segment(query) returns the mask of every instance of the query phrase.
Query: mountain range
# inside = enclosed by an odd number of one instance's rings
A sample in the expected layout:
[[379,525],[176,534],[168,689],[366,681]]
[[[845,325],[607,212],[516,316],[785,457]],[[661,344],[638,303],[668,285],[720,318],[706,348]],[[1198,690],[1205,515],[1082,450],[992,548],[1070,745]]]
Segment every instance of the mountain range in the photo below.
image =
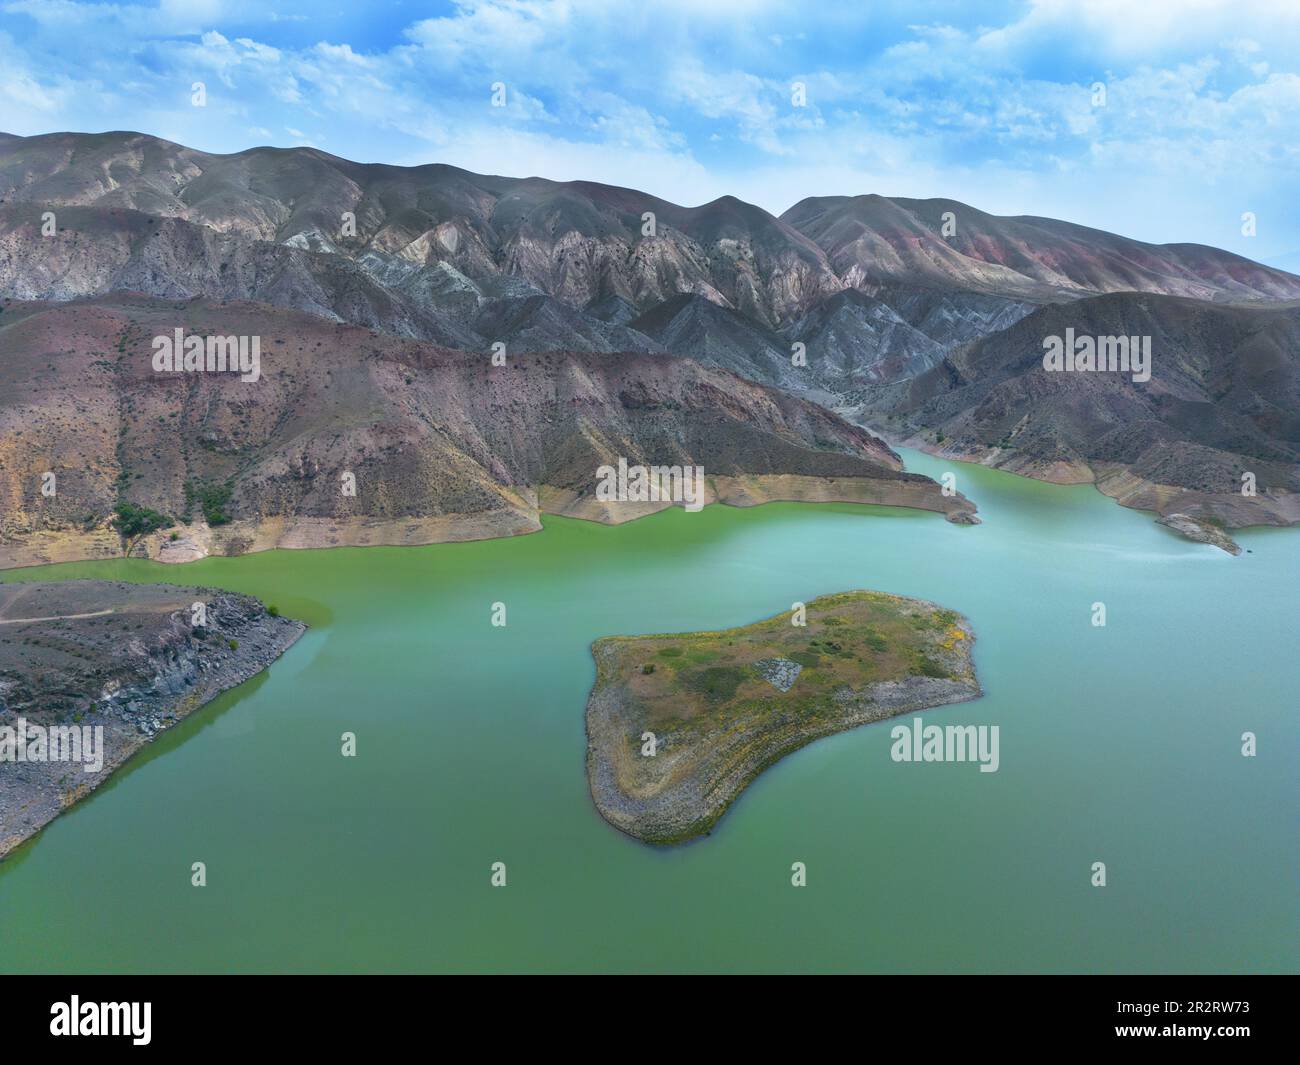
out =
[[[182,421],[153,442],[186,457],[176,468],[127,482],[128,497],[177,511],[184,482],[231,483],[240,520],[339,518],[329,505],[276,479],[298,459],[320,470],[375,461],[384,434],[405,440],[411,467],[390,466],[385,504],[370,499],[369,521],[510,513],[526,527],[543,504],[524,489],[578,490],[576,456],[665,452],[727,476],[825,476],[855,461],[871,481],[898,474],[897,456],[848,420],[927,449],[1053,480],[1093,481],[1124,504],[1235,526],[1298,521],[1300,278],[1206,245],[1144,243],[1050,218],[993,216],[955,201],[856,196],[806,198],[778,217],[729,195],[695,208],[599,183],[479,175],[441,164],[413,167],[355,163],[309,147],[212,155],[138,133],[0,135],[0,369],[7,381],[55,353],[84,369],[104,359],[118,368],[59,383],[73,394],[46,410],[55,392],[20,395],[83,442],[110,430],[78,410],[146,403],[151,417]],[[282,381],[253,396],[221,401],[206,384],[150,386],[116,358],[181,319],[204,328],[283,338]],[[1044,373],[1042,339],[1065,330],[1153,339],[1153,377],[1142,385],[1117,375]],[[144,471],[114,444],[97,455],[101,477],[83,498],[103,518],[123,472]],[[0,517],[10,538],[39,529],[29,484],[15,485],[10,462],[0,469],[0,496],[22,509]],[[224,433],[212,417],[236,401],[260,431],[215,461],[203,439]],[[11,387],[0,401],[0,433],[12,434],[32,411]],[[564,405],[565,386],[581,377],[599,414]],[[313,395],[311,381],[326,371],[357,386]],[[432,463],[463,471],[461,479],[413,480]],[[23,439],[0,434],[0,453],[28,454],[33,430]],[[280,435],[307,417],[315,403],[310,442]],[[634,397],[651,393],[655,417],[639,422]],[[512,432],[485,422],[507,412],[525,423]],[[505,352],[509,373],[488,373],[490,351]],[[1255,497],[1238,490],[1244,472],[1259,483]],[[118,416],[128,453],[137,429]],[[932,508],[970,514],[944,497]],[[456,382],[442,393],[424,373]]]

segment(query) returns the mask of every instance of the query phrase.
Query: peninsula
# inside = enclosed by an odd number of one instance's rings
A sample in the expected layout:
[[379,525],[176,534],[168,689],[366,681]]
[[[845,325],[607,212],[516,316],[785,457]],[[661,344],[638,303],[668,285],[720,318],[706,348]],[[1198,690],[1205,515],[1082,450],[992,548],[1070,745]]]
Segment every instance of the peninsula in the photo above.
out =
[[110,777],[114,770],[154,737],[222,693],[261,672],[300,637],[306,626],[249,596],[206,588],[96,581],[0,584],[0,859]]

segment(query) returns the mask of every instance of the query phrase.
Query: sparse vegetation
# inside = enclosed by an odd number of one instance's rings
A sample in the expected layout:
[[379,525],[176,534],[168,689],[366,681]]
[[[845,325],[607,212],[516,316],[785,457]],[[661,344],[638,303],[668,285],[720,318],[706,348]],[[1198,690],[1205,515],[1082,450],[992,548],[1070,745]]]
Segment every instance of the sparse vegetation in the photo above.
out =
[[[969,633],[957,612],[883,593],[847,592],[808,601],[805,625],[792,625],[790,613],[731,630],[602,639],[593,645],[598,677],[588,705],[588,732],[612,777],[593,770],[593,791],[601,811],[619,827],[650,842],[672,842],[704,833],[748,781],[779,758],[818,737],[895,714],[974,697],[979,691],[971,665]],[[626,756],[631,737],[637,750],[645,731],[678,755],[668,776],[652,759]],[[601,791],[611,779],[618,793],[604,802]]]
[[199,507],[208,525],[214,527],[229,523],[232,519],[226,508],[233,494],[233,480],[217,485],[202,485],[188,480],[184,486],[186,509],[191,512],[196,504]]
[[120,502],[116,508],[115,516],[112,523],[124,542],[124,553],[129,557],[135,547],[143,537],[161,529],[167,528],[174,524],[172,519],[152,509],[127,502]]
[[720,666],[707,668],[681,675],[683,684],[690,689],[703,695],[712,702],[720,702],[732,698],[741,684],[746,678],[746,672],[734,666]]

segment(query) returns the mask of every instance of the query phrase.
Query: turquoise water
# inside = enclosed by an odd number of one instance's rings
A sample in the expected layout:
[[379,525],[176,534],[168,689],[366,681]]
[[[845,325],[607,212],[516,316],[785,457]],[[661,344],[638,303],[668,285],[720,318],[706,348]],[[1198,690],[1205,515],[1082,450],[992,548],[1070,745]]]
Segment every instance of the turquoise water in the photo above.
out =
[[[924,512],[858,506],[789,504],[667,512],[618,528],[553,518],[538,535],[470,544],[269,553],[172,567],[137,561],[82,563],[0,574],[0,580],[88,576],[204,583],[256,594],[313,627],[269,672],[228,693],[159,739],[109,783],[0,865],[0,971],[694,971],[1215,971],[1294,970],[1297,532],[1245,531],[1240,558],[1184,540],[1085,486],[1060,488],[908,451],[909,468],[935,475],[952,468],[985,524],[964,529]],[[1000,726],[1001,769],[984,775],[972,764],[893,764],[887,723],[814,743],[761,775],[706,840],[663,851],[619,835],[596,816],[585,788],[583,710],[594,674],[587,645],[599,635],[720,628],[750,622],[826,592],[867,587],[934,600],[969,616],[984,698],[926,714],[930,721]],[[339,757],[341,732],[357,733],[358,758]],[[207,863],[208,887],[190,887],[190,864]],[[790,886],[791,862],[807,863],[808,887]],[[1108,886],[1090,887],[1092,862],[1106,862]],[[1244,730],[1258,734],[1258,757],[1241,757]],[[489,886],[494,861],[507,863],[507,887]],[[489,624],[495,601],[509,610],[505,629]],[[1106,603],[1107,626],[1091,625],[1095,601]]]

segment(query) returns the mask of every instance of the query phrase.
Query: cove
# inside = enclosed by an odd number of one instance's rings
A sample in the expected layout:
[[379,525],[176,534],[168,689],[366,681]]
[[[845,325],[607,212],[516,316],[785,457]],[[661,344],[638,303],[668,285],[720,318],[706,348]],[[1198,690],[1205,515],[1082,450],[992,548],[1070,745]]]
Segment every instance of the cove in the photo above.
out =
[[[1294,968],[1292,883],[1297,531],[1243,530],[1239,558],[1185,540],[1086,486],[1054,486],[906,451],[907,468],[938,477],[951,470],[984,524],[956,527],[937,514],[841,503],[668,511],[618,527],[547,517],[543,532],[513,539],[421,547],[283,551],[176,566],[124,559],[0,573],[0,580],[92,577],[205,584],[253,594],[313,626],[271,669],[171,729],[102,788],[0,864],[0,971],[48,971],[1285,971]],[[933,600],[970,618],[983,698],[922,714],[926,724],[999,727],[1000,769],[983,774],[962,763],[894,763],[888,721],[820,740],[761,773],[708,839],[659,851],[622,836],[598,818],[586,789],[584,707],[594,676],[588,645],[602,635],[725,629],[826,593],[862,588]],[[208,887],[190,887],[192,862],[206,862]],[[1106,862],[1108,887],[1090,887],[1092,862]],[[340,758],[340,735],[356,733],[357,757]],[[492,863],[508,865],[508,887],[490,886]],[[1257,757],[1241,757],[1242,732],[1257,734]],[[806,864],[807,888],[790,886],[793,862]],[[508,604],[508,626],[490,624],[496,601]],[[1106,603],[1106,627],[1090,623],[1096,601]]]

